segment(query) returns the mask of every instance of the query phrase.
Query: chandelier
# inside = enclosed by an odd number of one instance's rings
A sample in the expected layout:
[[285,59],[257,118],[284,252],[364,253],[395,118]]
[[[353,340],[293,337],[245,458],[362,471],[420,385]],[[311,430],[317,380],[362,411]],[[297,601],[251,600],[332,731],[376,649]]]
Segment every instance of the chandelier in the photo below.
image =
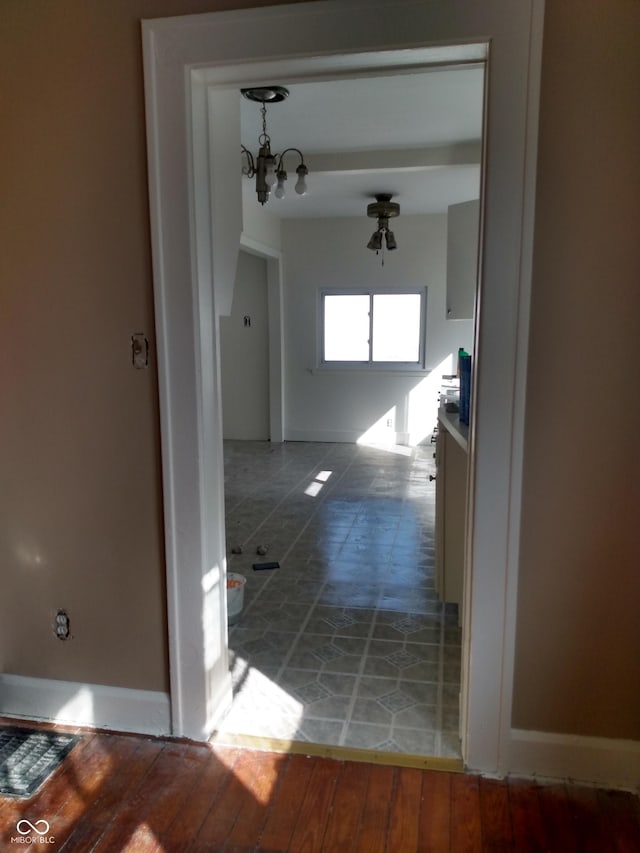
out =
[[[400,212],[400,208],[399,204],[391,202],[392,194],[375,194],[376,201],[367,206],[367,215],[372,218],[377,218],[377,228],[373,233],[366,247],[374,251],[378,254],[380,251],[384,252],[383,241],[383,237],[389,251],[397,249],[397,245],[394,233],[389,228],[389,219],[398,216]],[[384,255],[381,262],[384,264]]]
[[269,199],[271,189],[275,186],[274,196],[282,199],[285,195],[285,183],[287,179],[287,173],[284,168],[284,156],[290,152],[295,152],[300,158],[300,162],[296,169],[297,179],[294,189],[297,194],[304,195],[307,191],[306,177],[308,173],[302,152],[294,147],[287,148],[281,153],[272,154],[270,147],[271,143],[266,124],[266,104],[282,102],[289,95],[289,91],[283,87],[275,85],[266,87],[256,87],[241,89],[242,95],[247,99],[261,104],[262,132],[258,138],[259,151],[256,157],[242,144],[241,153],[247,158],[241,173],[256,180],[256,191],[259,201],[263,206]]

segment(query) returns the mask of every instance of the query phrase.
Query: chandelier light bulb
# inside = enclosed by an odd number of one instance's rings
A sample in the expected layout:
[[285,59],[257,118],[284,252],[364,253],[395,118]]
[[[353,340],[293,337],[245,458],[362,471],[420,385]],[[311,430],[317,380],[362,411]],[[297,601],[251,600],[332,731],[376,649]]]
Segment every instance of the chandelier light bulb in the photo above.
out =
[[304,164],[302,164],[297,167],[296,172],[298,176],[297,181],[295,185],[295,192],[299,195],[303,195],[307,193],[306,175],[308,174],[308,170]]
[[287,173],[281,169],[277,174],[277,186],[274,193],[276,197],[280,199],[284,197],[286,193],[285,190],[285,182],[287,179]]
[[268,187],[272,187],[276,184],[277,178],[275,170],[275,161],[273,157],[269,156],[266,160],[265,165],[265,182]]

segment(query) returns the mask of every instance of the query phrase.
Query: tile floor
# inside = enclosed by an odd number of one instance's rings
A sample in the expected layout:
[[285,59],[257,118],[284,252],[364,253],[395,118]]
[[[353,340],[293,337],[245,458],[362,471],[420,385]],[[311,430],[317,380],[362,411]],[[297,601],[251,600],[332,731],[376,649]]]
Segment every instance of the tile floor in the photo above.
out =
[[[241,442],[225,441],[225,479],[228,570],[247,576],[243,613],[229,634],[235,702],[220,727],[219,738],[229,733],[432,756],[459,757],[458,719],[461,647],[456,606],[441,605],[434,590],[434,524],[435,486],[427,477],[434,471],[433,446],[384,449],[349,444]],[[277,570],[253,571],[253,562],[279,561]],[[265,557],[255,554],[261,544],[269,548]]]

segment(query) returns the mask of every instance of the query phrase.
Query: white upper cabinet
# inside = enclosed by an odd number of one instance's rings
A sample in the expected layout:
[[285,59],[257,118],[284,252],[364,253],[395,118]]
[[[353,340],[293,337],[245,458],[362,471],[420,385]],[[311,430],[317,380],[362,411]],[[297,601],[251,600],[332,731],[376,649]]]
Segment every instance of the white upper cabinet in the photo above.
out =
[[447,320],[473,319],[476,293],[479,220],[479,199],[449,206],[447,224]]

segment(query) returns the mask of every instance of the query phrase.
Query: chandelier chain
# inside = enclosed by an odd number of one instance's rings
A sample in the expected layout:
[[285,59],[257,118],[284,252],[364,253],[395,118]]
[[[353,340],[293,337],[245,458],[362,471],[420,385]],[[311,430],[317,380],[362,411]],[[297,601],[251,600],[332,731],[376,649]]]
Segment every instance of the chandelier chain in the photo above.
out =
[[263,101],[261,106],[262,122],[262,133],[259,138],[259,143],[261,146],[270,145],[270,138],[267,132],[266,117],[267,110],[266,109],[266,102]]

